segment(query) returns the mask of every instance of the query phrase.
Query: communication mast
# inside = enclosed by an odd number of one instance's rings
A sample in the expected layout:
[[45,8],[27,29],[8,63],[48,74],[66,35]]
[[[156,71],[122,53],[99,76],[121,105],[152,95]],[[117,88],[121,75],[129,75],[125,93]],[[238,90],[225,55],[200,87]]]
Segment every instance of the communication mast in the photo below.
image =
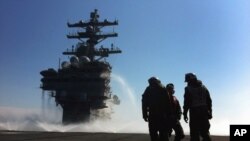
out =
[[112,96],[110,88],[110,76],[112,68],[108,62],[102,60],[102,58],[109,57],[110,54],[115,54],[123,52],[117,47],[115,47],[112,43],[110,48],[104,47],[96,47],[97,44],[110,37],[116,37],[119,35],[115,32],[109,33],[103,33],[101,29],[107,26],[115,26],[119,24],[117,20],[111,22],[105,19],[104,21],[99,21],[99,15],[97,9],[90,13],[90,21],[84,21],[82,20],[76,23],[67,23],[69,28],[75,28],[82,29],[77,32],[72,34],[68,34],[67,37],[69,39],[77,39],[80,41],[70,49],[68,49],[62,54],[70,56],[70,61],[63,61],[60,68],[56,71],[55,69],[51,68],[41,71],[40,73],[43,77],[41,80],[41,89],[51,92],[51,96],[55,98],[55,102],[62,107],[63,111],[63,115],[62,122],[66,124],[70,123],[83,122],[88,121],[91,112],[100,109],[107,108],[106,100],[110,99],[116,104],[120,104],[120,101],[116,95]]

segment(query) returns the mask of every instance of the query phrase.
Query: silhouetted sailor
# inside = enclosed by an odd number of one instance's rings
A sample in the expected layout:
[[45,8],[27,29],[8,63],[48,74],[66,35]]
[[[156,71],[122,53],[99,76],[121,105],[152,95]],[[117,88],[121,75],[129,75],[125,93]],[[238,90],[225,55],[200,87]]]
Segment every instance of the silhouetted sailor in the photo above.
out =
[[151,139],[151,141],[168,141],[168,132],[170,128],[169,122],[170,108],[170,103],[169,98],[166,92],[165,88],[161,83],[159,79],[155,77],[151,77],[148,81],[149,85],[144,92],[142,96],[142,107],[143,119],[147,122],[148,122],[149,127],[149,131]]
[[175,140],[173,141],[179,141],[184,138],[184,134],[183,129],[181,125],[179,120],[181,119],[182,112],[181,107],[178,100],[174,95],[175,91],[174,88],[174,84],[170,83],[166,85],[167,92],[170,98],[171,110],[171,124],[172,130],[171,128],[170,133],[169,132],[170,136],[173,128],[175,132]]
[[187,82],[187,86],[185,87],[184,102],[184,107],[183,105],[184,111],[184,119],[187,123],[188,121],[187,113],[189,109],[190,124],[189,122],[190,127],[190,131],[191,141],[199,141],[200,139],[200,135],[203,139],[203,141],[211,141],[211,139],[209,133],[210,125],[209,121],[212,117],[212,102],[208,89],[203,85],[201,81],[197,79],[196,75],[192,73],[187,73],[185,76],[185,82]]

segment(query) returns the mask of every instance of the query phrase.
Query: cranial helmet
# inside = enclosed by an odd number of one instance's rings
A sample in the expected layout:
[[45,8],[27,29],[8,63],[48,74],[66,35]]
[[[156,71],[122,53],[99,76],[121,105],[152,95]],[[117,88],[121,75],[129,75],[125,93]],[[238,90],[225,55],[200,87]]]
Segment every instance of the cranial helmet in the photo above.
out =
[[193,80],[197,80],[197,76],[193,73],[187,73],[185,76],[185,82],[189,82]]
[[156,84],[160,83],[160,81],[157,77],[152,77],[148,79],[148,82],[151,86],[152,84]]
[[166,88],[169,89],[174,89],[174,84],[172,83],[170,83],[166,85]]

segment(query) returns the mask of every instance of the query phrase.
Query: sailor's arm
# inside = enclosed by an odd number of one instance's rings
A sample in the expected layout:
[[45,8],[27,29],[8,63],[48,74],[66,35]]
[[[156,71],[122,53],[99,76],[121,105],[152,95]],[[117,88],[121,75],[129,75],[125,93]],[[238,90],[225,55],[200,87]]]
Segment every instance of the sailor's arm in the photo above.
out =
[[190,107],[190,92],[189,94],[188,89],[189,88],[185,87],[184,100],[183,113],[185,122],[189,122],[188,121],[187,113]]
[[144,120],[147,121],[148,121],[148,91],[149,91],[147,87],[146,89],[142,95],[142,115]]

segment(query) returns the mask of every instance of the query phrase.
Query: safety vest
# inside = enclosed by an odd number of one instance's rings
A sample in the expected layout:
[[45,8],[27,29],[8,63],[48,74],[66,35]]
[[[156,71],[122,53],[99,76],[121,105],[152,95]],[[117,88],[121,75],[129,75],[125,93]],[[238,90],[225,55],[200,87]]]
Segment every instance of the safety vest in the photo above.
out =
[[204,86],[198,87],[190,87],[189,85],[188,89],[190,96],[190,106],[191,108],[194,107],[207,106],[207,91],[205,87]]

